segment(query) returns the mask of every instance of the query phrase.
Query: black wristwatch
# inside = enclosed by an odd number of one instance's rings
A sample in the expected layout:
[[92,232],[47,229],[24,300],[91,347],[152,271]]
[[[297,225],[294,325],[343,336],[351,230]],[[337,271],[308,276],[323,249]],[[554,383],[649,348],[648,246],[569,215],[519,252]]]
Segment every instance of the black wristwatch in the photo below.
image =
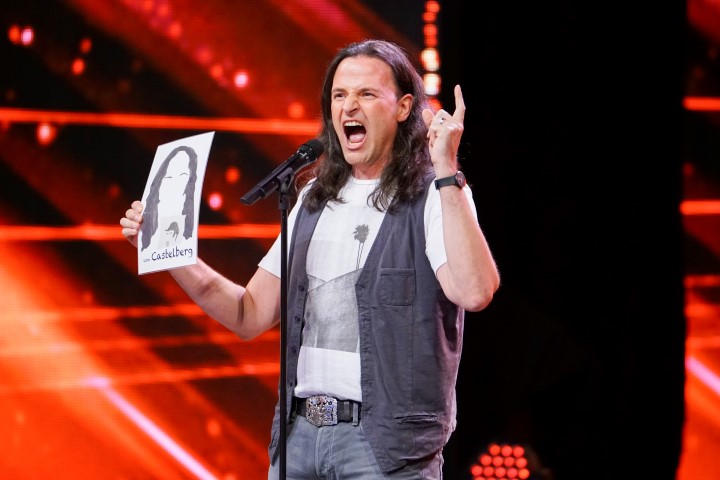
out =
[[443,187],[452,185],[456,186],[461,189],[465,186],[467,182],[465,176],[463,172],[458,170],[453,176],[451,176],[435,180],[435,186],[437,190]]

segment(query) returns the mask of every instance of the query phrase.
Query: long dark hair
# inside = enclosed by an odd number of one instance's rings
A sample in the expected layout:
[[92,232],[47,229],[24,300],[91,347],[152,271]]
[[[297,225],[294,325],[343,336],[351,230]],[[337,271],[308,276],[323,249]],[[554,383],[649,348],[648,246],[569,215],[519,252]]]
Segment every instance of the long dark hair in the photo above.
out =
[[179,146],[172,150],[167,156],[159,168],[151,184],[143,213],[143,222],[141,226],[142,236],[142,246],[141,251],[145,249],[149,246],[151,239],[158,227],[158,213],[157,209],[159,201],[159,192],[163,179],[166,175],[170,161],[180,152],[185,152],[189,157],[189,177],[186,187],[184,191],[185,197],[182,213],[185,217],[185,222],[183,234],[185,239],[189,238],[193,235],[194,221],[194,207],[195,187],[197,176],[197,154],[191,147],[185,146]]
[[430,106],[421,77],[404,49],[391,42],[380,40],[365,40],[349,44],[340,50],[329,64],[324,79],[321,95],[322,130],[319,137],[325,147],[324,156],[304,178],[317,177],[304,199],[304,206],[310,211],[316,211],[326,202],[332,200],[340,202],[339,192],[351,174],[352,168],[346,161],[332,123],[331,104],[331,93],[335,73],[341,61],[349,57],[366,56],[376,58],[390,66],[399,96],[410,94],[413,98],[411,111],[407,119],[400,123],[391,154],[390,161],[383,171],[380,182],[371,196],[373,206],[380,211],[394,211],[400,202],[410,201],[423,191],[428,177],[434,175],[427,140],[427,129],[422,116],[422,111]]

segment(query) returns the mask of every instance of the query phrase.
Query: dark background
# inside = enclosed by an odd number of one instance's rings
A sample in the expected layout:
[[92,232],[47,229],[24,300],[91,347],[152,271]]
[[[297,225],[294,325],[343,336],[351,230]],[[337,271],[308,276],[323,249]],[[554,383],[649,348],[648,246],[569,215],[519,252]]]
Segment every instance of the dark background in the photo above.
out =
[[446,452],[448,478],[461,478],[464,467],[477,459],[472,440],[521,441],[534,448],[542,464],[559,479],[674,479],[680,452],[683,420],[684,346],[682,227],[679,211],[683,159],[681,147],[685,22],[683,2],[598,4],[590,2],[449,2],[443,6],[442,48],[444,61],[445,105],[452,105],[448,85],[463,84],[467,109],[462,163],[474,185],[480,219],[498,263],[503,283],[489,309],[467,317],[465,347],[459,382],[459,426]]

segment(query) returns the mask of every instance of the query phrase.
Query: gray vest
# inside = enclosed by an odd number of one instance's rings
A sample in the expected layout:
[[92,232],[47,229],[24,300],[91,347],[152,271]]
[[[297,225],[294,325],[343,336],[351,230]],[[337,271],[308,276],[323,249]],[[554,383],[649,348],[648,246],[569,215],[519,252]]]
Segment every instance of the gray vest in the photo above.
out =
[[[365,433],[381,469],[388,472],[401,468],[407,463],[433,454],[443,448],[455,427],[456,411],[455,388],[463,340],[464,311],[449,301],[443,293],[425,253],[424,214],[425,196],[420,196],[413,203],[402,205],[398,212],[386,214],[355,287],[359,314],[359,343],[361,362],[361,386],[363,399],[360,418]],[[311,214],[302,207],[298,214],[289,248],[286,363],[287,391],[292,392],[295,386],[305,302],[309,283],[305,266],[308,248],[321,211]],[[279,433],[279,403],[275,408],[270,447],[271,459],[277,452]],[[287,413],[291,411],[291,397],[288,393]]]

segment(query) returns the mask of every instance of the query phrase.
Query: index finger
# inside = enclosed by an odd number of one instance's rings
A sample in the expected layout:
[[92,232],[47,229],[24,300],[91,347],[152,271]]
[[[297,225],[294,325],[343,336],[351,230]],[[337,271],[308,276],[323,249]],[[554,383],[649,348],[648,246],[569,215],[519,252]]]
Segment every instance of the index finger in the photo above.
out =
[[460,85],[459,84],[454,87],[455,101],[455,110],[453,114],[453,118],[462,124],[464,120],[464,117],[466,108]]

